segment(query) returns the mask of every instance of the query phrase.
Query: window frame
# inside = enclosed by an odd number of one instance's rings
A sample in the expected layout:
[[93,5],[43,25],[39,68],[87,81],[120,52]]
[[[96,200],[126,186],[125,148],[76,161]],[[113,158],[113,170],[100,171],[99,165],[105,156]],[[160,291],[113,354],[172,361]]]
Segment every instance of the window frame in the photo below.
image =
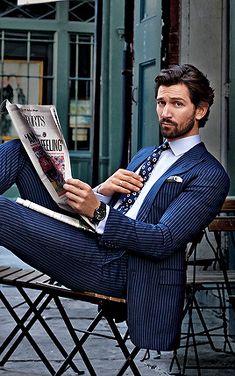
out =
[[[68,111],[69,109],[69,84],[68,86],[70,64],[69,59],[69,39],[70,33],[81,34],[83,33],[95,35],[95,22],[76,22],[68,20],[69,8],[69,2],[58,2],[56,5],[56,16],[55,20],[47,19],[36,20],[32,19],[26,19],[10,17],[0,17],[1,21],[1,30],[10,31],[24,31],[26,30],[30,32],[36,31],[38,32],[49,31],[54,33],[53,71],[52,98],[52,102],[57,108],[58,114],[60,119],[63,132],[66,142],[68,142],[69,136]],[[82,150],[81,153],[91,155],[91,146],[89,150]],[[71,150],[72,154],[78,152],[75,150]],[[67,48],[67,53],[65,53],[65,48]]]

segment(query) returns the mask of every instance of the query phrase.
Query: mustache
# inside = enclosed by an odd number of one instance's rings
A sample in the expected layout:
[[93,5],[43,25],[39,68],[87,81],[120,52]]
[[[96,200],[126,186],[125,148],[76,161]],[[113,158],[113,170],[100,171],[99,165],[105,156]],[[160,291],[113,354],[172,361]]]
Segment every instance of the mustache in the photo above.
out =
[[160,121],[160,124],[165,123],[171,124],[177,126],[177,123],[173,121],[171,121],[171,120],[166,118],[162,118]]

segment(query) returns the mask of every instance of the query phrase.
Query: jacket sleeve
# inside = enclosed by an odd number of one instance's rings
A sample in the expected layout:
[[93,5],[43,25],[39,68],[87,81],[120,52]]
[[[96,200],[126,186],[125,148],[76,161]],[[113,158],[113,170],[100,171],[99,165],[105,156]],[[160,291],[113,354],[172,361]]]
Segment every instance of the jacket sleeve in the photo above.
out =
[[229,179],[223,168],[205,169],[186,185],[182,191],[171,203],[166,209],[158,223],[154,224],[147,223],[131,219],[111,208],[106,224],[104,232],[101,238],[101,243],[111,248],[119,248],[124,249],[129,253],[136,254],[157,259],[162,259],[167,257],[181,248],[186,246],[193,238],[211,222],[218,213],[228,193],[229,187]]

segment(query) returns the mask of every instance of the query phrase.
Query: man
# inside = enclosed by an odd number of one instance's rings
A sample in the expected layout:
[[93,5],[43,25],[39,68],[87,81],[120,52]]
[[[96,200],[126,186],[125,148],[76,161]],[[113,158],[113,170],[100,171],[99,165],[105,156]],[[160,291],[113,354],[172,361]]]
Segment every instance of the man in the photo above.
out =
[[[96,234],[85,232],[23,207],[2,197],[0,201],[1,209],[1,245],[5,246],[30,265],[48,274],[69,288],[127,297],[128,307],[128,326],[132,341],[140,347],[161,350],[170,350],[176,348],[179,338],[182,315],[186,275],[185,264],[185,249],[187,244],[211,222],[220,209],[229,190],[229,179],[222,166],[206,149],[199,136],[199,130],[207,121],[214,94],[206,77],[194,67],[186,64],[161,71],[155,80],[157,111],[161,132],[167,143],[153,153],[154,147],[144,148],[132,160],[127,170],[120,169],[94,191],[89,185],[78,179],[69,179],[64,186],[67,192],[68,204],[78,213],[93,219],[96,224]],[[59,210],[41,183],[35,171],[17,140],[3,145],[0,150],[0,194],[16,182],[22,197],[55,210]]]

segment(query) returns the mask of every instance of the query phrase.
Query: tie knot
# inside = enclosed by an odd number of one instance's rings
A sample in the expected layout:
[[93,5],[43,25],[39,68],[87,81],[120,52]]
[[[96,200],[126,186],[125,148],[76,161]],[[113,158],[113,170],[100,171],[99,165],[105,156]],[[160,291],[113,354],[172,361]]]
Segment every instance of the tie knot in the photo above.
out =
[[164,151],[170,148],[169,142],[167,141],[166,141],[161,145],[158,147],[163,151]]
[[170,148],[169,142],[167,141],[165,141],[165,142],[161,144],[161,145],[154,149],[153,153],[151,154],[154,155],[158,154],[160,156],[161,153],[166,150]]

